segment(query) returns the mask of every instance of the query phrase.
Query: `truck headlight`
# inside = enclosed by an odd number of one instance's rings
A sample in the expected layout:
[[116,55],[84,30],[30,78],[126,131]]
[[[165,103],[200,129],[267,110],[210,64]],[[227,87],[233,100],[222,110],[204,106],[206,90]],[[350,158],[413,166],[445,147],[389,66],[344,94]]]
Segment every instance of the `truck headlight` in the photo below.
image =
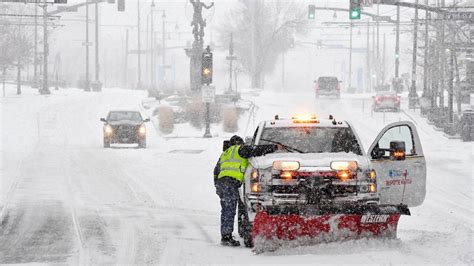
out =
[[146,133],[146,127],[143,125],[142,124],[139,128],[138,133],[141,135],[145,135]]
[[107,124],[104,128],[104,131],[105,135],[109,136],[113,133],[113,129],[112,126],[108,125]]

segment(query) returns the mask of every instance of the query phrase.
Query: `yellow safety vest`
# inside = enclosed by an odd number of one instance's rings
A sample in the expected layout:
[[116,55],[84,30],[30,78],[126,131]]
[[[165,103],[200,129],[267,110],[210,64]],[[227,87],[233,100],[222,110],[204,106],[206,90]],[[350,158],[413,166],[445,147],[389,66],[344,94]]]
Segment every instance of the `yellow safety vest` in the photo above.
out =
[[225,176],[231,177],[239,181],[239,182],[243,182],[244,178],[244,174],[248,164],[248,160],[240,156],[238,152],[240,148],[240,145],[234,145],[225,150],[220,157],[220,171],[218,176],[218,180],[219,179]]

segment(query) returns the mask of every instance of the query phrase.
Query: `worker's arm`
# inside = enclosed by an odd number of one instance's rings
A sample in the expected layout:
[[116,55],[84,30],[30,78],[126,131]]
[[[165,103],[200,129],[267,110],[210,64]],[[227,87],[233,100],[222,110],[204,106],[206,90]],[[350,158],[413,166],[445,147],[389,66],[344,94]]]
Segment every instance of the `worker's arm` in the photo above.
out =
[[277,145],[269,144],[271,145],[257,145],[253,146],[247,145],[242,145],[238,151],[240,156],[244,158],[256,157],[275,152],[278,148]]
[[216,183],[220,170],[220,165],[219,160],[215,166],[213,174],[214,176],[214,185],[216,185]]

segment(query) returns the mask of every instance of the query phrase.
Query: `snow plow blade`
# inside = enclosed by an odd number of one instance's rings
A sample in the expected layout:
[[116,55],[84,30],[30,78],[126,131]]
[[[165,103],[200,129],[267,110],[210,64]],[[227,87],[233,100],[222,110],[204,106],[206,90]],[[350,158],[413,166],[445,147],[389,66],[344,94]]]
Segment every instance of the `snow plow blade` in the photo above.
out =
[[410,211],[406,205],[345,205],[341,206],[329,206],[267,207],[257,213],[253,223],[252,236],[254,247],[254,251],[258,253],[275,250],[281,246],[297,246],[352,239],[377,237],[388,238],[396,238],[396,233],[398,221],[401,215],[410,215]]

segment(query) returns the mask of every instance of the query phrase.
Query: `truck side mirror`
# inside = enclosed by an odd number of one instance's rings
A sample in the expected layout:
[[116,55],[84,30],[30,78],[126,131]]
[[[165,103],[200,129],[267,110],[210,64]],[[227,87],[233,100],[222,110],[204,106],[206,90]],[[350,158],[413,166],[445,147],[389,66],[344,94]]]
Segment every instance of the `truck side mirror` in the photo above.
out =
[[107,123],[106,119],[104,118],[100,118],[100,122],[101,121],[105,123]]
[[404,141],[391,141],[390,144],[390,158],[393,160],[405,160],[406,154],[406,146]]
[[378,145],[379,144],[377,144],[372,151],[371,154],[372,159],[380,159],[385,155],[385,151],[384,149],[380,149]]
[[248,136],[246,137],[245,138],[245,143],[246,145],[250,145],[252,142],[252,140],[253,138],[249,136]]

